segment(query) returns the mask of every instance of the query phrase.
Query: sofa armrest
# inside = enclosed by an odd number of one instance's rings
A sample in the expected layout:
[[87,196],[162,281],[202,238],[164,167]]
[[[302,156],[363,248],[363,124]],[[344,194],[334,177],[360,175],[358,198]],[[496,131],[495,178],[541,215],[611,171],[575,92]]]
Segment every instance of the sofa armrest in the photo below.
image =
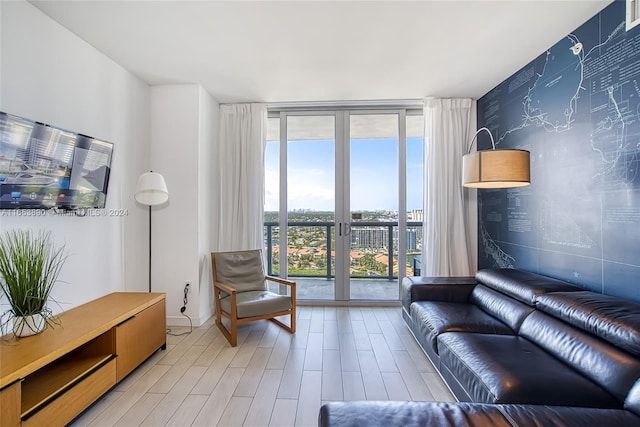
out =
[[425,300],[432,301],[455,302],[468,302],[471,293],[477,282],[475,277],[405,277],[402,281],[401,299],[404,309],[409,315],[410,311],[410,306],[413,302]]

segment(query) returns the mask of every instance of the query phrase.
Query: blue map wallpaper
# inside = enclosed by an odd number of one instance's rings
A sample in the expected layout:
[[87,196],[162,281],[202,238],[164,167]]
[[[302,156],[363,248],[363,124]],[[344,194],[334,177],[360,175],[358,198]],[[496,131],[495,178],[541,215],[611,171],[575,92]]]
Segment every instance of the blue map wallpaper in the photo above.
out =
[[[504,267],[519,268],[566,280],[591,290],[640,302],[640,25],[627,32],[625,26],[625,1],[616,1],[488,93],[478,101],[478,127],[487,126],[493,134],[498,148],[519,148],[531,151],[531,185],[522,189],[478,190],[479,228],[479,268]],[[478,149],[490,149],[488,135],[480,134]]]

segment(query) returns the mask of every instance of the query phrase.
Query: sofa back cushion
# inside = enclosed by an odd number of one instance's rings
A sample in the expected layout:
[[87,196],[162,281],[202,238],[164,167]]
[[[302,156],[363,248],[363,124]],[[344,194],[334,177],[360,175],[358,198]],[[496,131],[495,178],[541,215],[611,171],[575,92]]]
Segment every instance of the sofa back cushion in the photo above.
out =
[[588,291],[557,293],[539,296],[537,304],[537,308],[576,327],[602,338],[636,356],[640,357],[640,304]]
[[580,291],[582,289],[562,281],[522,270],[508,269],[487,269],[476,272],[476,279],[481,283],[493,289],[508,295],[530,306],[535,307],[537,296],[550,292],[571,291]]
[[640,415],[640,378],[635,383],[627,397],[624,407],[628,410],[633,411],[635,414]]
[[534,308],[517,301],[509,296],[493,290],[482,285],[478,284],[471,293],[471,301],[485,312],[507,324],[513,331],[517,333],[523,321],[534,309]]
[[534,311],[524,320],[518,334],[532,341],[605,389],[619,401],[622,405],[635,381],[640,375],[640,360],[597,337],[582,331],[572,326],[539,311]]

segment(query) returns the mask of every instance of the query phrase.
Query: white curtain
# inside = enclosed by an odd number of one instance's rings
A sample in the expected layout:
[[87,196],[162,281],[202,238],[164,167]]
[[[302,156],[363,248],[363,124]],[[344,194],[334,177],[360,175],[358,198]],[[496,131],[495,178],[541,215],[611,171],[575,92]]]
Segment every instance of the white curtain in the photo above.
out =
[[425,128],[425,164],[424,231],[424,238],[422,260],[422,276],[465,276],[473,274],[475,270],[472,266],[472,255],[467,214],[468,208],[465,202],[464,190],[461,184],[461,168],[462,158],[472,137],[473,113],[473,101],[469,99],[426,99],[424,108]]
[[214,209],[214,250],[221,251],[259,249],[263,248],[264,188],[264,163],[266,116],[266,106],[262,104],[236,104],[220,106],[220,126],[218,150],[216,154],[217,164],[214,172],[215,176],[218,209]]

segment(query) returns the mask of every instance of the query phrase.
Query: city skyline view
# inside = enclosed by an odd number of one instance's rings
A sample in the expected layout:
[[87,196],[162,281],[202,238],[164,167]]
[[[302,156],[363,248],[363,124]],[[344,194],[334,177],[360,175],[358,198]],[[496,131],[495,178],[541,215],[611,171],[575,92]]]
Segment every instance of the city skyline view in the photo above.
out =
[[[398,211],[398,145],[397,138],[362,138],[351,140],[350,165],[350,189],[351,211]],[[288,192],[288,210],[335,211],[335,141],[327,139],[289,140],[287,156],[288,160],[287,188]],[[410,137],[406,139],[407,211],[422,209],[423,191],[423,150],[421,137]],[[265,152],[265,211],[279,211],[279,141],[267,141]]]

